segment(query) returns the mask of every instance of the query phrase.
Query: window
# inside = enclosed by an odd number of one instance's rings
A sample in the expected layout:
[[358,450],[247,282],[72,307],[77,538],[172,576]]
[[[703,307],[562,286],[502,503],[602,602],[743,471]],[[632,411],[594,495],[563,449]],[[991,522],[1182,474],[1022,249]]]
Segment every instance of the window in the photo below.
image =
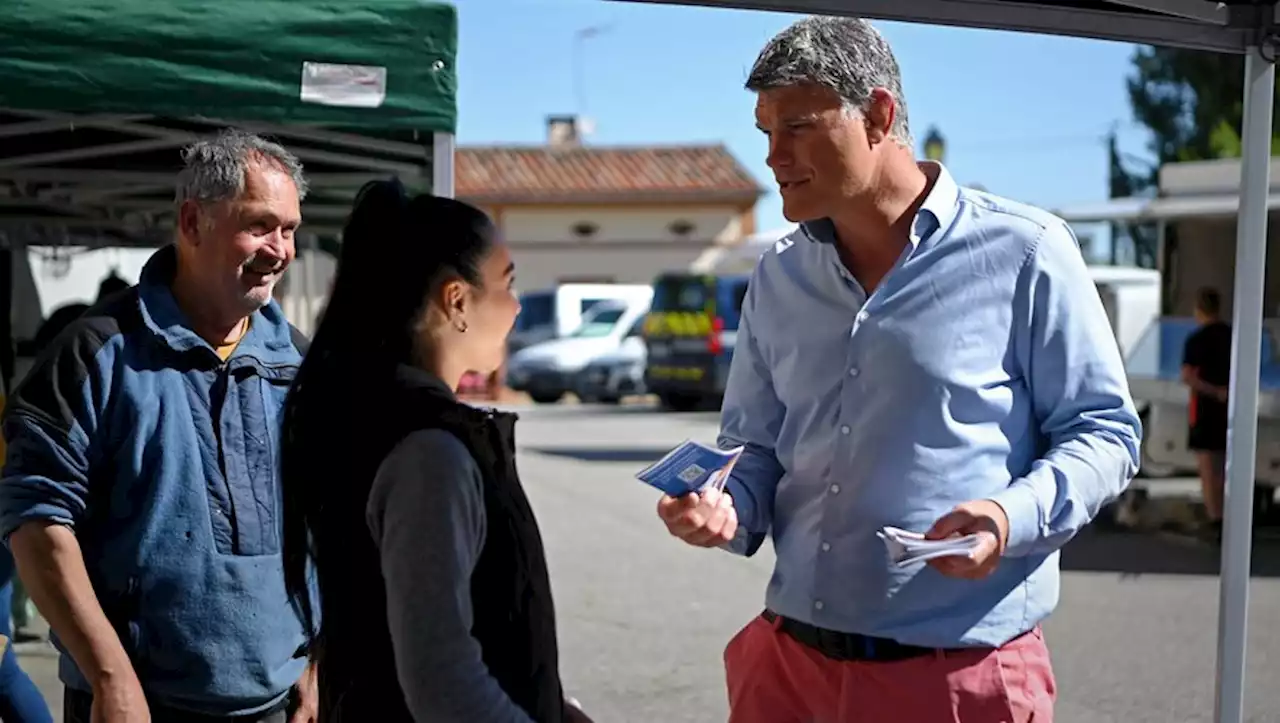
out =
[[728,296],[727,305],[722,305],[721,317],[724,321],[724,331],[736,331],[739,323],[742,319],[742,302],[746,297],[746,279],[724,279],[723,286],[727,291]]
[[662,278],[655,284],[653,306],[654,311],[689,311],[700,312],[705,310],[708,292],[707,284],[701,276],[667,276]]
[[748,282],[747,276],[714,276],[714,286],[709,285],[705,276],[672,276],[661,277],[654,286],[653,310],[659,312],[677,312],[706,313],[709,301],[714,301],[714,312],[720,319],[725,331],[735,331],[738,327]]
[[580,303],[580,314],[584,316],[593,308],[598,304],[604,301],[610,300],[612,299],[596,298],[583,298]]
[[723,303],[719,304],[719,314],[727,331],[733,331],[738,329],[740,321],[742,308],[747,290],[748,282],[746,278],[728,278],[721,280],[722,298]]
[[519,331],[525,331],[551,325],[554,323],[554,297],[547,293],[528,293],[520,297],[521,310],[516,320],[515,329]]
[[625,307],[611,305],[607,306],[600,306],[594,309],[584,317],[583,322],[570,336],[577,338],[595,338],[607,336],[612,332],[625,312]]

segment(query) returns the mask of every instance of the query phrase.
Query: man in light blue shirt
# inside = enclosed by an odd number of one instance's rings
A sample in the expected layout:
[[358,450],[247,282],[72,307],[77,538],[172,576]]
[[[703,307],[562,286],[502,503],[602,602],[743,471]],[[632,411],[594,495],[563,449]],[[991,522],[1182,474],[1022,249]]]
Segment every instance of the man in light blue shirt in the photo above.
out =
[[[1140,428],[1113,333],[1070,227],[1050,213],[958,186],[943,166],[914,160],[898,68],[888,45],[870,25],[858,19],[809,18],[783,31],[761,51],[746,86],[757,94],[757,124],[770,140],[768,162],[779,184],[786,217],[802,227],[762,256],[749,284],[724,403],[720,445],[746,447],[724,492],[661,500],[658,512],[672,533],[690,543],[752,555],[770,534],[778,557],[763,615],[736,636],[725,653],[733,723],[1015,721],[1051,721],[1056,686],[1039,626],[1059,600],[1058,550],[1129,484],[1138,467]],[[976,533],[981,544],[969,557],[947,557],[897,568],[876,533],[888,525],[941,538]]]

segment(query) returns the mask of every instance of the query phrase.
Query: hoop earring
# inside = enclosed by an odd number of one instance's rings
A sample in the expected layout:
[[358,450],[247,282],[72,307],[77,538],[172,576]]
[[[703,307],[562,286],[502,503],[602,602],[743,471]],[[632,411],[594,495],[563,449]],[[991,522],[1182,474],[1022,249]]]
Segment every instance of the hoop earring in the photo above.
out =
[[459,332],[464,333],[467,331],[468,326],[465,320],[460,320],[460,324],[457,328]]

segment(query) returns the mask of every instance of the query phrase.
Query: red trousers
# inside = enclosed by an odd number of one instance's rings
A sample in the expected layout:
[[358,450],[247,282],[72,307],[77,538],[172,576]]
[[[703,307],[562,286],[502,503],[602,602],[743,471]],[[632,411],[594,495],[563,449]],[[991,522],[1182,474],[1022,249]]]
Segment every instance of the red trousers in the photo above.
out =
[[1052,723],[1056,687],[1046,645],[1039,627],[997,649],[951,650],[894,662],[835,661],[793,639],[759,616],[732,638],[724,653],[730,706],[730,723]]

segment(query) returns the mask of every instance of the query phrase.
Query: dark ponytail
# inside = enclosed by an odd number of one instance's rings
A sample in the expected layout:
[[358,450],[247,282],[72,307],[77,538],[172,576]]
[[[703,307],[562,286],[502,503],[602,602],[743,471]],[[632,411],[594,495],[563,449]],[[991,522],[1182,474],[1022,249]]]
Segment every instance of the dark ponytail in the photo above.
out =
[[364,470],[352,469],[346,461],[359,443],[360,421],[373,412],[369,400],[378,398],[377,385],[390,380],[396,366],[413,361],[415,328],[429,294],[446,279],[455,276],[477,286],[481,281],[479,267],[497,237],[490,219],[480,210],[459,201],[425,195],[410,198],[399,181],[376,181],[361,188],[344,229],[341,251],[328,304],[284,406],[282,435],[281,472],[284,501],[283,544],[286,587],[311,635],[316,632],[316,611],[308,580],[311,561],[322,574],[324,567],[323,537],[330,510],[339,513],[350,504],[363,504],[373,477]]

